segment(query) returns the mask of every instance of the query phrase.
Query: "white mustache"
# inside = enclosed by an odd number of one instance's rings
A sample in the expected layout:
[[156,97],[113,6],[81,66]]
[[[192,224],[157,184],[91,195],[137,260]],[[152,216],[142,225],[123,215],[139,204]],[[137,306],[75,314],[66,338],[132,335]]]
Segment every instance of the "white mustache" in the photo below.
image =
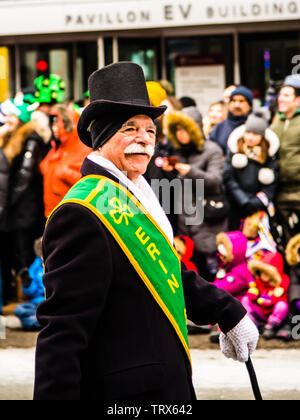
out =
[[151,158],[154,154],[154,147],[150,145],[143,146],[142,144],[133,143],[126,147],[126,148],[124,152],[126,154],[146,154]]

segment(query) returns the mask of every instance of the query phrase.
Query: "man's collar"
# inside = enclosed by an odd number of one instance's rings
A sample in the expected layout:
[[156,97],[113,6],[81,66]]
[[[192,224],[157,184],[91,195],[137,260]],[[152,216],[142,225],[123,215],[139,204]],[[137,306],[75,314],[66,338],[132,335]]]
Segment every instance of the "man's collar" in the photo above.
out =
[[81,168],[81,173],[84,178],[84,176],[93,175],[100,175],[105,176],[113,180],[119,184],[119,180],[115,176],[110,173],[103,167],[99,165],[87,158],[86,157]]
[[[279,117],[279,118],[281,121],[285,121],[287,119],[285,114],[278,111],[277,113]],[[298,107],[294,114],[290,119],[291,119],[300,114],[300,107]]]

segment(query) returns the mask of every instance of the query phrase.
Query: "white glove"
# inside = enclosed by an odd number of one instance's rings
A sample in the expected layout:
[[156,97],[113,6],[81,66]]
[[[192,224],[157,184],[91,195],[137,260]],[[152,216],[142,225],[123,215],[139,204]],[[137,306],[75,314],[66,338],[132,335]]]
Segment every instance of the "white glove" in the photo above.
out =
[[236,326],[225,335],[224,333],[221,333],[219,338],[221,351],[227,358],[231,358],[240,362],[245,362],[249,359],[249,355],[253,353],[256,348],[258,342],[259,336],[258,330],[255,325],[250,319],[247,314]]

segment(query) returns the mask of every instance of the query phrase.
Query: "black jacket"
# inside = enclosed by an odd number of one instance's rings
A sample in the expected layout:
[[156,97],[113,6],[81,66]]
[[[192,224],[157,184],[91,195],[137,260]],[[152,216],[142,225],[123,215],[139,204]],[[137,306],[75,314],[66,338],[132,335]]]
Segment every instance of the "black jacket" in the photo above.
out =
[[[267,209],[263,202],[257,197],[257,193],[261,192],[265,194],[269,202],[274,202],[278,184],[278,165],[276,157],[269,157],[265,164],[263,165],[253,160],[249,160],[246,167],[240,169],[232,167],[232,159],[233,153],[228,151],[223,177],[227,195],[231,203],[231,211],[229,217],[229,230],[238,230],[239,226],[240,220],[253,214],[259,211],[267,211]],[[274,174],[274,181],[269,184],[262,184],[259,180],[259,172],[262,168],[266,168],[272,170]]]
[[[46,273],[44,277],[47,299],[38,307],[37,316],[43,328],[38,337],[36,352],[36,370],[34,398],[38,400],[77,399],[104,400],[134,399],[187,400],[195,398],[191,375],[191,370],[182,346],[172,326],[115,240],[94,214],[89,210],[79,205],[71,203],[62,205],[52,216],[45,231],[43,245]],[[187,271],[183,266],[182,273],[188,318],[198,324],[219,323],[222,330],[226,332],[233,328],[245,315],[245,309],[232,296],[208,283],[191,271]],[[83,175],[93,174],[104,175],[117,181],[112,175],[87,159],[82,168]]]
[[7,203],[8,195],[9,184],[10,168],[9,163],[2,149],[0,147],[0,230],[4,230],[6,226]]
[[8,211],[6,223],[8,230],[23,230],[32,229],[37,230],[37,236],[41,234],[44,223],[43,192],[43,183],[42,176],[39,169],[39,165],[41,161],[45,156],[49,149],[40,136],[36,132],[32,132],[24,144],[23,150],[13,161],[10,171],[10,175],[8,197]]

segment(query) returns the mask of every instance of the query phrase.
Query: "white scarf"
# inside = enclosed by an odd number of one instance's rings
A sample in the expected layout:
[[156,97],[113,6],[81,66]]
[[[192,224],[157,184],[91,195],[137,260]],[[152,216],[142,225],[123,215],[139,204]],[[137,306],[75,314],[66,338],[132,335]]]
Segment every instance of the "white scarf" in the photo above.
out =
[[174,236],[172,227],[153,190],[142,175],[139,176],[136,183],[134,183],[121,171],[110,161],[100,156],[93,151],[88,157],[88,159],[105,169],[117,178],[122,184],[128,188],[131,192],[141,203],[153,218],[163,231],[173,246]]

